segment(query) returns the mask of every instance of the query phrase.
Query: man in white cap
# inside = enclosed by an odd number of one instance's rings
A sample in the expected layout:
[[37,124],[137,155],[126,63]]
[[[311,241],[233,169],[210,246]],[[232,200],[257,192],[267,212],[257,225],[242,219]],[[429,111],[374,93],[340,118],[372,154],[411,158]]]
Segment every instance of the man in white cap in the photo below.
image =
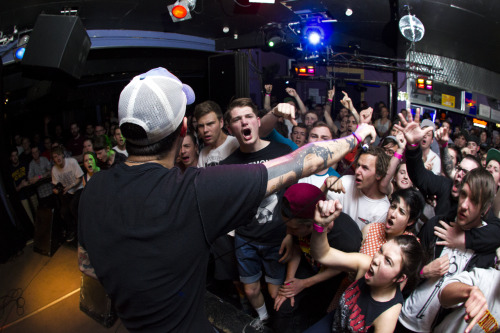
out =
[[[375,138],[375,130],[371,125],[362,124],[353,135],[341,139],[311,144],[282,157],[261,164],[239,165],[227,165],[209,168],[189,168],[183,173],[173,165],[187,130],[186,105],[194,102],[194,92],[164,68],[158,68],[135,77],[122,91],[119,102],[119,120],[122,133],[127,140],[128,160],[114,168],[97,173],[87,185],[80,201],[79,218],[79,265],[83,272],[97,277],[116,306],[117,314],[129,332],[214,332],[205,314],[204,307],[205,280],[210,247],[216,238],[250,221],[265,197],[315,172],[335,163],[369,135]],[[293,113],[290,105],[280,104],[272,111],[283,117]]]

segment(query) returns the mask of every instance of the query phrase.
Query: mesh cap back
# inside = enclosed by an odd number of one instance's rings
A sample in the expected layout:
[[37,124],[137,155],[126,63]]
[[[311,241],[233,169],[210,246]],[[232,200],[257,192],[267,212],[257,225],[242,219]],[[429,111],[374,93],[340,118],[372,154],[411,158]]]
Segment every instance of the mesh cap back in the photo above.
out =
[[133,78],[131,82],[125,87],[120,95],[118,114],[120,126],[125,123],[130,123],[141,127],[147,133],[147,138],[125,138],[130,142],[137,145],[149,145],[158,142],[174,132],[181,123],[185,114],[186,104],[190,104],[194,102],[195,96],[193,90],[189,86],[184,84],[175,76],[163,68],[156,68]]

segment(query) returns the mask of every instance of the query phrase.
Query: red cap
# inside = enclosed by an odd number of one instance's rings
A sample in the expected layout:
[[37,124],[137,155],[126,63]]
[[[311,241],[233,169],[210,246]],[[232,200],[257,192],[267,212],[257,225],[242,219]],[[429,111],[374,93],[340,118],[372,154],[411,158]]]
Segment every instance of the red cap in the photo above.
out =
[[290,207],[290,213],[292,214],[292,218],[296,217],[301,218],[309,219],[313,219],[316,205],[319,200],[325,200],[326,198],[324,193],[317,187],[313,185],[305,183],[298,183],[289,187],[285,192],[284,197],[288,200]]

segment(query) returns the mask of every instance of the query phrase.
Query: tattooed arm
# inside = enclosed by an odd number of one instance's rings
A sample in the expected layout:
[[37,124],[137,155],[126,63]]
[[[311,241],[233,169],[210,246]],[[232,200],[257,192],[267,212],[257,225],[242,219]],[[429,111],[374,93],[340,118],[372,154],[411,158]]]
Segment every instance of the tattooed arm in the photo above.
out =
[[[357,140],[352,134],[346,137],[334,140],[324,141],[308,144],[289,154],[264,163],[268,170],[268,180],[266,196],[294,183],[300,179],[325,169],[331,166],[339,161],[358,144]],[[355,132],[363,141],[369,134],[373,139],[377,136],[374,127],[371,125],[361,124]]]
[[78,260],[80,271],[87,275],[96,279],[97,279],[94,269],[90,262],[87,251],[79,244],[78,245]]

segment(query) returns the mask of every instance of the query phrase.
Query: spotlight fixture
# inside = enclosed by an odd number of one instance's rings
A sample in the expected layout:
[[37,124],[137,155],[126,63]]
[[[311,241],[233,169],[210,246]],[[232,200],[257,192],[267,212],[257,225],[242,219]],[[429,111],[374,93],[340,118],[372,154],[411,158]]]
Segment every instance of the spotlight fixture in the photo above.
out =
[[229,28],[228,26],[224,26],[223,28],[223,32],[226,33],[228,33],[230,29]]
[[24,35],[18,39],[17,46],[17,47],[14,52],[14,57],[15,61],[21,61],[23,58],[26,50],[26,46],[28,43],[30,36],[28,35]]
[[315,46],[323,42],[324,36],[324,30],[319,26],[306,26],[303,31],[303,35],[310,45]]
[[178,22],[187,20],[192,18],[190,11],[195,9],[196,4],[196,0],[177,0],[174,4],[170,5],[167,7],[170,15],[173,21],[174,22]]
[[353,13],[352,9],[348,8],[345,13],[346,16],[351,16]]

